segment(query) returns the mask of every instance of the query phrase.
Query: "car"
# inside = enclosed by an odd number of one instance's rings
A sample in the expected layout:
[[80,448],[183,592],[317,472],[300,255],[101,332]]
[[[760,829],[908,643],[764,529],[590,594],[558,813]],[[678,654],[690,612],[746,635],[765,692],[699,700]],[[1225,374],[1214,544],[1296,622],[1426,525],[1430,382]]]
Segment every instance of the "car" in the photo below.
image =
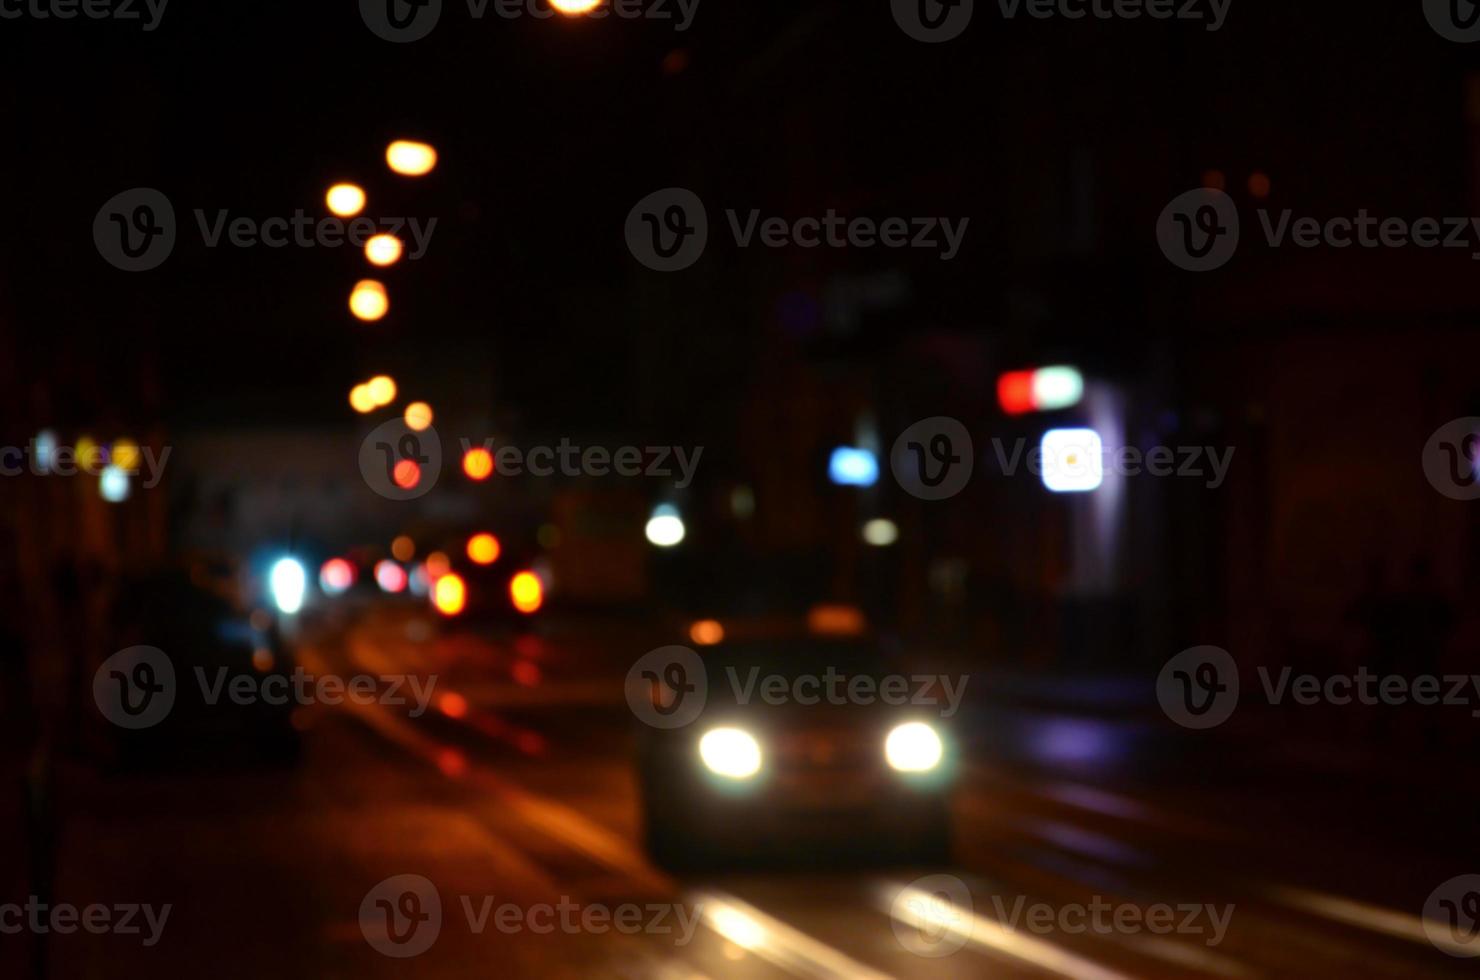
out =
[[264,609],[246,610],[238,571],[194,560],[153,568],[124,578],[113,605],[111,628],[113,650],[144,645],[162,650],[172,661],[177,692],[171,712],[159,725],[138,730],[122,730],[105,725],[102,752],[113,763],[128,768],[204,764],[217,765],[227,762],[290,764],[298,759],[301,738],[292,721],[294,703],[276,704],[260,697],[242,704],[220,695],[210,704],[201,689],[227,690],[236,677],[253,677],[255,686],[273,675],[290,684],[294,665],[291,648],[283,640],[275,618]]
[[[876,684],[893,670],[880,642],[860,636],[821,635],[814,630],[728,638],[701,648],[708,691],[698,719],[675,729],[639,725],[637,770],[646,848],[657,863],[675,870],[736,864],[851,861],[894,863],[946,863],[950,853],[950,794],[955,764],[953,740],[945,725],[918,709],[849,696],[849,683],[865,674]],[[659,702],[672,696],[654,681],[652,695]]]

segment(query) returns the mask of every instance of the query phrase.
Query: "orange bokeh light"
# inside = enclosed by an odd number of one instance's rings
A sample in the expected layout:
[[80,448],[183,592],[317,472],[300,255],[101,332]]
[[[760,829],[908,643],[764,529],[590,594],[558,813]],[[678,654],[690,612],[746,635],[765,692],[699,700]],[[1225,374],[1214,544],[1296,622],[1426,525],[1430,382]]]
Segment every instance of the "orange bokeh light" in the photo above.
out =
[[453,616],[462,612],[466,604],[466,585],[460,576],[449,573],[437,579],[433,591],[433,602],[438,611],[447,616]]
[[434,581],[450,572],[451,564],[449,557],[441,551],[433,551],[426,558],[424,563],[429,577]]
[[692,624],[689,633],[691,640],[697,645],[716,645],[724,640],[724,631],[722,626],[717,620],[698,620]]
[[467,543],[467,554],[469,559],[478,565],[488,565],[494,563],[498,558],[501,552],[501,546],[497,537],[489,533],[480,533],[472,536]]
[[375,280],[360,280],[354,287],[349,302],[349,306],[354,316],[365,321],[375,321],[385,317],[389,307],[388,295],[383,284]]
[[417,486],[421,477],[421,468],[415,461],[407,459],[396,463],[392,472],[393,480],[398,488],[409,490]]
[[516,610],[529,615],[542,607],[544,587],[538,577],[529,571],[520,571],[511,579],[509,587],[510,598]]
[[494,460],[492,455],[487,449],[479,448],[472,448],[463,457],[463,470],[468,477],[476,481],[487,479],[492,473],[494,469]]
[[438,706],[445,715],[452,718],[461,718],[466,715],[468,708],[467,700],[461,695],[455,692],[445,692],[439,697]]

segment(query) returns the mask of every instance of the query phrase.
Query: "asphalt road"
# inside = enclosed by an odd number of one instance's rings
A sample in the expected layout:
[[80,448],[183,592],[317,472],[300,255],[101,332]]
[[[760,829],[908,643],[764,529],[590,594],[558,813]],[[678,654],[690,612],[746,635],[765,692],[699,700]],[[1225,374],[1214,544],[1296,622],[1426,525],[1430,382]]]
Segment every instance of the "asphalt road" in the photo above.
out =
[[[631,762],[631,724],[614,670],[643,651],[622,652],[620,635],[563,633],[513,643],[449,631],[403,610],[374,609],[306,636],[300,662],[313,673],[437,676],[425,714],[408,705],[313,705],[298,711],[305,752],[296,767],[208,767],[201,771],[101,775],[81,766],[62,767],[55,902],[171,906],[158,935],[77,932],[0,936],[0,963],[24,970],[39,951],[56,977],[645,977],[668,978],[1069,976],[1461,976],[1475,964],[1438,950],[1422,917],[1425,899],[1439,881],[1469,870],[1424,832],[1375,820],[1333,824],[1325,786],[1259,793],[1210,771],[1172,779],[1135,779],[1124,758],[1099,758],[1094,746],[1113,746],[1128,759],[1145,752],[1125,721],[1026,713],[969,752],[955,804],[956,863],[950,867],[870,867],[673,877],[651,866],[638,843],[639,815]],[[1040,753],[999,751],[1024,736],[1038,739]]]

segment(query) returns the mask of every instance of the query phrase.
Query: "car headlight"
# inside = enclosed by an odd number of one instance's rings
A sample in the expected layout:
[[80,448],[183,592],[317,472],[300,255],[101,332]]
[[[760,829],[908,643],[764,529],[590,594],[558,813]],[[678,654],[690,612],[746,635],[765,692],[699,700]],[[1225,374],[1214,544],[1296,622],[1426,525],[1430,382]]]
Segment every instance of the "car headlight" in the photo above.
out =
[[760,770],[762,759],[760,745],[749,733],[737,728],[715,728],[706,733],[699,742],[699,751],[701,759],[707,768],[716,774],[735,779],[745,779],[753,776]]
[[287,615],[295,614],[303,607],[306,590],[306,572],[302,564],[293,558],[285,557],[276,562],[270,571],[269,584],[275,603],[281,612]]
[[924,772],[934,769],[941,761],[943,754],[943,741],[932,727],[922,722],[912,722],[896,726],[887,736],[884,747],[886,760],[893,769],[902,772]]

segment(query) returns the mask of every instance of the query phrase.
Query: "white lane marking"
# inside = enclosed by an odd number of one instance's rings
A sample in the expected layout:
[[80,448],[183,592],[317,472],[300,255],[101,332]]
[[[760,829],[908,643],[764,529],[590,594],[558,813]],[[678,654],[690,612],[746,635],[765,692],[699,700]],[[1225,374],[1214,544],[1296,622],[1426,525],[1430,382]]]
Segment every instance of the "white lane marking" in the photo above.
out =
[[977,914],[972,910],[953,905],[950,915],[933,918],[928,924],[916,910],[933,906],[939,899],[906,885],[882,881],[876,891],[879,907],[906,924],[916,928],[929,927],[949,931],[963,938],[971,944],[994,953],[1004,954],[1061,976],[1084,980],[1129,980],[1127,975],[1108,969],[1045,940],[1034,937]]
[[1426,945],[1432,943],[1438,945],[1448,953],[1472,954],[1473,948],[1447,938],[1441,929],[1432,934],[1425,930],[1424,918],[1358,901],[1315,891],[1283,886],[1264,886],[1265,895],[1273,900],[1329,920]]
[[705,925],[730,942],[794,974],[831,980],[894,980],[891,976],[872,969],[814,938],[803,933],[734,896],[722,892],[702,891],[691,896]]

